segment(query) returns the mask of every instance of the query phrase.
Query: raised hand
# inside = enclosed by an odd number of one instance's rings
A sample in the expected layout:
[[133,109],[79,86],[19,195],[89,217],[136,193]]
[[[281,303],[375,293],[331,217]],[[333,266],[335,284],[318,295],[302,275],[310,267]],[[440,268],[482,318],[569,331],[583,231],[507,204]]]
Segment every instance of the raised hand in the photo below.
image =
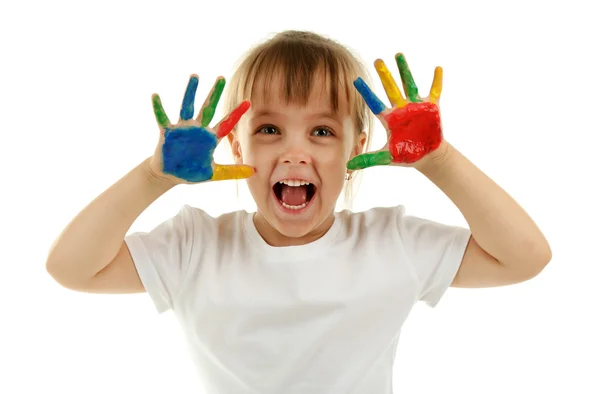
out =
[[214,163],[213,156],[214,151],[221,139],[231,132],[241,117],[250,107],[250,101],[244,101],[226,117],[213,128],[209,127],[225,85],[225,81],[221,76],[217,79],[209,95],[205,101],[196,119],[192,119],[194,114],[194,104],[198,81],[198,75],[191,75],[182,103],[178,124],[172,125],[164,110],[158,93],[152,96],[152,100],[155,116],[161,132],[160,140],[151,164],[153,170],[179,183],[195,183],[214,180],[243,179],[254,174],[254,168],[246,165],[223,165]]
[[438,106],[442,88],[442,67],[436,67],[433,81],[428,98],[421,98],[403,53],[398,53],[395,58],[399,69],[404,92],[403,96],[389,70],[381,59],[377,59],[374,64],[392,108],[387,108],[362,79],[358,78],[354,83],[355,87],[362,96],[368,106],[383,124],[387,132],[388,139],[384,147],[377,151],[366,153],[356,156],[347,163],[347,168],[351,170],[357,170],[380,165],[394,165],[412,166],[439,147],[443,139],[439,108]]

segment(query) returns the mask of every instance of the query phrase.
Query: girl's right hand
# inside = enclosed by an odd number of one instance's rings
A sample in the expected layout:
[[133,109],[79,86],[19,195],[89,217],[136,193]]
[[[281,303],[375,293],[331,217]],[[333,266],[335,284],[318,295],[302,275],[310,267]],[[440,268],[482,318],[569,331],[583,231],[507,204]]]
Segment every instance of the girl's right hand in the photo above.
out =
[[150,168],[152,175],[160,179],[166,179],[176,184],[190,184],[214,180],[242,179],[252,176],[255,168],[245,165],[222,165],[214,163],[213,156],[214,151],[221,139],[231,132],[242,116],[250,106],[250,101],[244,101],[213,128],[209,127],[225,84],[224,78],[218,77],[197,117],[193,119],[195,96],[198,84],[198,76],[193,74],[190,78],[182,104],[178,124],[172,125],[163,109],[159,94],[153,94],[152,100],[155,116],[160,129],[160,138],[154,154],[150,160]]

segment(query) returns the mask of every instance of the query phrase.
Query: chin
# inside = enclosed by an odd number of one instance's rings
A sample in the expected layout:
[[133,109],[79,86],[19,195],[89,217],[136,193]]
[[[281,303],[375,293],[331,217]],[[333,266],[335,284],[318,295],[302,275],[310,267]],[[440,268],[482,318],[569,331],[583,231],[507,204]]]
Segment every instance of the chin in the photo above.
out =
[[279,233],[285,237],[298,239],[303,238],[313,233],[317,232],[329,215],[333,212],[334,208],[330,210],[325,209],[323,202],[318,193],[313,194],[304,207],[300,208],[292,208],[286,207],[277,197],[273,192],[268,198],[264,208],[261,213],[269,224]]
[[[331,190],[327,190],[324,196],[321,184],[318,179],[303,178],[306,179],[300,182],[285,180],[273,182],[266,192],[264,183],[249,184],[251,193],[256,201],[259,214],[269,227],[277,233],[286,238],[295,240],[299,243],[312,240],[315,236],[318,237],[327,231],[325,223],[331,216],[335,209],[336,200],[328,201],[326,197],[333,194]],[[305,188],[305,198],[303,202],[299,202],[294,206],[284,203],[282,191],[283,187],[282,182],[288,186],[301,187]],[[296,175],[296,179],[302,177]]]

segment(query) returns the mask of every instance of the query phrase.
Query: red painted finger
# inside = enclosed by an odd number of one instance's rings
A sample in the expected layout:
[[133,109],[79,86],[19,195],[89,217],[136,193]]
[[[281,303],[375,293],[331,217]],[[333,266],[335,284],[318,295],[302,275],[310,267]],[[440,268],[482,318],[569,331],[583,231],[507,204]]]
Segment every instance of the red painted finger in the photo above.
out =
[[250,101],[245,100],[236,108],[230,113],[228,117],[221,122],[217,128],[216,133],[217,137],[220,139],[224,137],[231,132],[240,119],[244,114],[250,107]]

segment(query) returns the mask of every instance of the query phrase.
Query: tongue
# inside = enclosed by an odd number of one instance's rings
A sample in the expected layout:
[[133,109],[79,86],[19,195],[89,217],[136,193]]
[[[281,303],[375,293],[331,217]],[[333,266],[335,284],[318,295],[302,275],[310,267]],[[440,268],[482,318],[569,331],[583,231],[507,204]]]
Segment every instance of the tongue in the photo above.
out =
[[295,186],[290,186],[283,184],[281,192],[281,197],[282,201],[288,205],[297,206],[301,205],[306,202],[307,198],[307,186],[301,186],[293,187]]

